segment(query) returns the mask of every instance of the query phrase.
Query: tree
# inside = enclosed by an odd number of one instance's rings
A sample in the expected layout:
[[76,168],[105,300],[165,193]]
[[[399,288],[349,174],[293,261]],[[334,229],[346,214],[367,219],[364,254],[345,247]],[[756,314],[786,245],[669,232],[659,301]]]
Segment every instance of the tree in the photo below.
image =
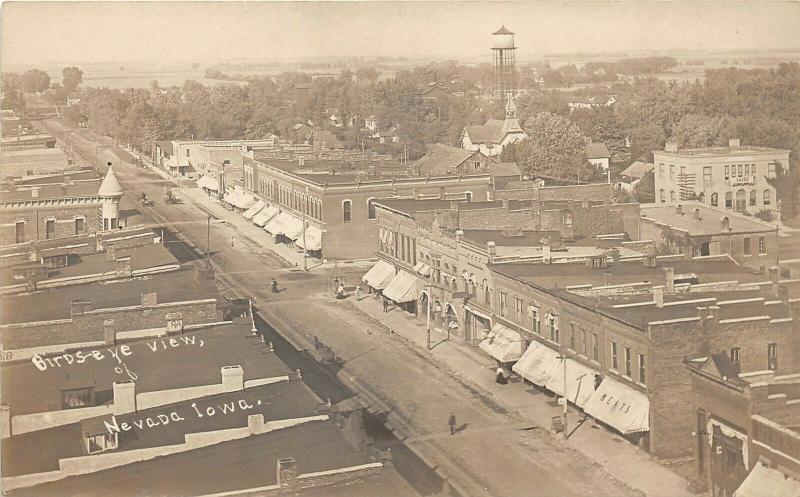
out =
[[33,69],[26,72],[22,75],[20,80],[21,88],[23,91],[31,93],[39,93],[47,90],[50,86],[50,76],[45,72],[37,69]]
[[69,94],[73,93],[82,82],[83,75],[83,71],[78,68],[73,66],[69,66],[62,69],[62,84],[64,88]]
[[526,173],[532,176],[572,181],[585,179],[591,174],[592,170],[586,159],[586,148],[588,141],[586,137],[582,135],[578,127],[566,118],[552,113],[543,112],[528,120],[525,124],[525,130],[529,137],[516,145],[515,149],[516,159]]
[[680,148],[698,148],[714,146],[719,146],[727,144],[727,140],[732,137],[734,133],[732,120],[727,117],[711,117],[706,115],[696,114],[686,114],[681,119],[673,129],[671,138],[677,142]]
[[379,74],[377,70],[371,67],[364,67],[356,70],[355,74],[357,79],[359,83],[369,83],[377,81]]

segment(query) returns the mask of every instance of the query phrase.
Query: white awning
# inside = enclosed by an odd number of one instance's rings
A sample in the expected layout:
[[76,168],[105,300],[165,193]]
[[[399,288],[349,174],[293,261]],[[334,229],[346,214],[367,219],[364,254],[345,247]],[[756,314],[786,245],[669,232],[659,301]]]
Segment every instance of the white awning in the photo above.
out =
[[414,275],[404,270],[400,270],[384,290],[383,295],[395,302],[400,303],[416,301],[419,295],[419,279]]
[[240,196],[240,201],[238,207],[242,209],[249,209],[256,201],[255,197],[251,194],[243,191],[241,191]]
[[584,407],[585,412],[591,416],[613,427],[624,434],[649,431],[649,400],[647,395],[610,377],[606,376],[590,398]]
[[255,203],[255,198],[250,194],[237,187],[233,190],[226,193],[224,199],[226,202],[240,209],[247,209]]
[[322,249],[322,231],[315,226],[307,225],[306,227],[305,234],[301,233],[295,242],[298,247],[314,251]]
[[[304,222],[302,219],[287,213],[286,213],[289,217],[284,234],[288,238],[295,241],[302,236],[303,231],[304,227]],[[306,222],[306,229],[308,228],[308,224]]]
[[283,235],[288,231],[292,224],[293,216],[285,212],[280,212],[264,226],[265,229],[274,235]]
[[757,462],[753,468],[737,490],[733,493],[733,497],[800,497],[800,481],[786,476],[778,470],[766,467],[761,462]]
[[276,216],[279,212],[278,208],[271,205],[264,208],[253,217],[252,220],[254,224],[260,227],[264,227],[268,222]]
[[383,260],[380,260],[363,276],[362,280],[370,286],[377,289],[385,289],[395,276],[395,267]]
[[553,370],[559,366],[558,352],[537,341],[533,341],[518,361],[512,368],[512,370],[527,380],[539,386],[545,386]]
[[564,388],[565,377],[564,373],[565,361],[560,360],[555,368],[550,371],[550,376],[545,385],[547,389],[561,396],[567,397],[568,401],[582,408],[594,392],[594,382],[596,371],[578,362],[568,358],[566,361],[566,395],[565,395]]
[[212,191],[219,191],[219,184],[217,178],[206,175],[202,176],[197,182],[197,187],[205,189]]
[[479,343],[479,347],[495,359],[503,363],[518,361],[524,352],[525,346],[524,341],[519,333],[499,324],[495,324],[490,334],[483,340]]
[[242,214],[245,219],[251,219],[267,205],[263,201],[259,199],[248,209]]

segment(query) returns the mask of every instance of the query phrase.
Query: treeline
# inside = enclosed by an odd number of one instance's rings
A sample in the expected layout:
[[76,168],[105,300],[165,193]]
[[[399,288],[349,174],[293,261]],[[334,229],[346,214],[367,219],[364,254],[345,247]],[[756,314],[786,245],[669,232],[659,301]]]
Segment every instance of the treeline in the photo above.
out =
[[617,80],[617,74],[628,76],[640,76],[666,72],[677,65],[677,61],[671,57],[658,57],[628,58],[613,62],[588,62],[579,68],[573,64],[567,65],[554,69],[548,68],[544,71],[542,76],[547,87],[561,87],[584,83],[612,82]]

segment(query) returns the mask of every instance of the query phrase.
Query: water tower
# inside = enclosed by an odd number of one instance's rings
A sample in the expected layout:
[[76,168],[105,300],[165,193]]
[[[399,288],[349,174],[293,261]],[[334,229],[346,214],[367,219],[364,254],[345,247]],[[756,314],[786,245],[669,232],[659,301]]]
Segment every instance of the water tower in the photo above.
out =
[[514,96],[517,91],[517,76],[515,62],[515,52],[516,48],[514,38],[514,34],[503,25],[500,29],[492,34],[492,48],[494,63],[494,73],[492,91],[492,97],[502,102],[506,101],[508,96]]

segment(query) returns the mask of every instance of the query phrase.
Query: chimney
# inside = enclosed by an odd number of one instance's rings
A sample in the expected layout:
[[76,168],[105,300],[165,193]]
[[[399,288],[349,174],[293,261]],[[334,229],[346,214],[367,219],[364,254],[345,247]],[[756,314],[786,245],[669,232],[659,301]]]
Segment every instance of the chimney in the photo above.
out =
[[614,264],[618,264],[621,260],[621,256],[620,251],[618,247],[614,247],[609,250],[609,252],[611,257]]
[[693,211],[693,218],[695,221],[699,221],[702,219],[699,208],[694,208]]
[[543,245],[542,248],[542,262],[545,264],[549,264],[552,262],[551,247],[548,245]]
[[464,234],[463,230],[459,230],[461,229],[455,231],[456,242],[459,243],[460,243],[462,239]]
[[674,293],[674,268],[670,267],[664,267],[665,279],[665,293],[670,295]]
[[502,205],[503,207],[507,212],[510,208],[510,203],[508,199],[502,199]]
[[729,139],[729,148],[733,149],[737,149],[740,148],[740,139]]
[[10,410],[8,405],[2,404],[4,405],[0,405],[0,438],[7,438],[11,436],[11,421]]
[[252,435],[260,434],[266,432],[264,418],[263,414],[255,414],[251,415],[248,415],[247,423],[248,427],[248,432]]
[[655,302],[656,307],[660,309],[664,307],[664,287],[653,287],[653,298]]
[[112,386],[113,390],[113,414],[118,415],[126,414],[136,412],[136,393],[135,382],[131,381],[124,381],[122,382],[114,382]]
[[70,304],[70,312],[71,318],[78,315],[82,315],[86,312],[90,310],[91,306],[91,302],[86,300],[72,300]]
[[158,296],[157,292],[146,292],[140,294],[141,307],[153,307],[157,305],[158,301],[157,296]]
[[720,221],[721,225],[721,231],[724,232],[728,232],[730,229],[730,221],[728,216],[723,216]]
[[123,257],[121,258],[115,259],[115,269],[117,278],[128,278],[132,276],[132,272],[131,257]]
[[112,345],[116,344],[116,329],[115,324],[113,319],[109,319],[103,321],[104,333],[104,341],[106,345]]
[[443,187],[439,187],[438,191],[439,193],[439,197],[441,200],[445,200],[446,198],[445,188]]
[[678,143],[674,141],[667,141],[665,144],[665,151],[668,152],[673,153],[677,153],[678,151]]
[[780,266],[772,266],[768,268],[769,279],[772,285],[772,293],[778,296],[779,290],[780,270]]
[[184,326],[182,313],[178,312],[173,312],[165,315],[166,323],[166,329],[168,335],[176,334],[180,334],[183,332]]
[[223,390],[226,392],[240,391],[244,389],[243,368],[239,364],[234,366],[225,366],[221,368],[221,375]]
[[277,484],[282,489],[289,489],[294,488],[297,484],[297,466],[294,458],[285,458],[277,460]]
[[496,245],[494,241],[488,241],[487,244],[487,251],[488,255],[489,263],[493,262],[493,258],[495,257],[496,253]]
[[681,204],[677,204],[675,208],[675,213],[678,215],[683,215],[682,209],[682,205]]

